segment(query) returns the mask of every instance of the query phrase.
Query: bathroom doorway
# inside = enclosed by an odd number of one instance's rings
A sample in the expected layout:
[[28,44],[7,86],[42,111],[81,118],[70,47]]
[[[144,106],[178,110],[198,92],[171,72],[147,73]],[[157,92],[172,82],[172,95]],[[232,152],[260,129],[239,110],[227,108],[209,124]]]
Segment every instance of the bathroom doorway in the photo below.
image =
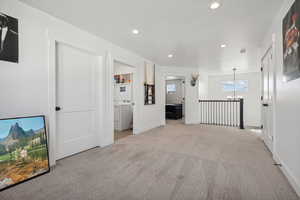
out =
[[134,125],[134,111],[135,107],[134,94],[134,81],[135,67],[122,63],[118,61],[114,61],[114,119],[114,140],[115,142],[131,135],[133,135]]

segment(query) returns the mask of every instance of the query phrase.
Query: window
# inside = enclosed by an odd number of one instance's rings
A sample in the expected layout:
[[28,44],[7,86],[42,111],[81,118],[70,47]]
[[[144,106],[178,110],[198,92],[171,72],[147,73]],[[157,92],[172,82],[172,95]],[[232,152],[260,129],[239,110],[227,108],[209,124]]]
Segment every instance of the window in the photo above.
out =
[[248,80],[239,80],[235,81],[235,83],[234,85],[234,81],[223,81],[222,84],[222,90],[225,92],[233,92],[234,90],[238,92],[244,92],[248,91]]
[[226,97],[228,100],[237,99],[243,99],[245,97],[241,96],[236,96],[235,98],[232,96],[228,96]]
[[172,93],[176,92],[176,85],[174,84],[168,84],[167,87],[167,93]]

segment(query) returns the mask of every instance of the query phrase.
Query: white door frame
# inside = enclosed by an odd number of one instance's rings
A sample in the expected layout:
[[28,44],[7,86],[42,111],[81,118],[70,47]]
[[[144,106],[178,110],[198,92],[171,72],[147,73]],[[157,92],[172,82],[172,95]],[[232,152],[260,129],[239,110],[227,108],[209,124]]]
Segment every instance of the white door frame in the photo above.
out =
[[102,64],[103,66],[102,56],[98,55],[95,51],[79,46],[81,45],[76,45],[77,41],[67,38],[58,36],[51,33],[47,30],[47,35],[48,41],[47,39],[48,53],[48,99],[48,122],[49,154],[50,166],[55,166],[57,158],[56,151],[56,113],[55,109],[56,105],[56,97],[57,91],[56,78],[57,80],[56,73],[57,73],[56,66],[56,60],[57,58],[56,53],[56,49],[57,43],[62,43],[87,52],[94,56],[98,57],[98,67],[96,67],[96,91],[95,95],[97,104],[96,105],[96,117],[95,121],[100,123],[96,123],[100,127],[96,127],[96,134],[98,138],[98,143],[100,147],[101,135],[100,131],[102,126],[103,112],[102,113],[103,107],[103,103],[101,98],[103,89],[103,83],[100,83],[101,78],[103,73],[102,72]]
[[[137,75],[137,67],[133,65],[127,63],[118,59],[119,58],[112,58],[112,69],[110,73],[111,78],[113,81],[114,77],[114,63],[116,62],[121,63],[130,67],[134,69],[132,86],[133,98],[132,102],[133,104],[133,135],[136,135],[137,133],[136,125],[137,119],[137,81],[138,76]],[[113,103],[114,101],[114,82],[112,85],[112,90],[111,97]],[[112,104],[112,106],[113,112],[111,112],[113,116],[112,125],[114,128],[114,104]],[[113,127],[112,138],[113,136],[113,141],[115,141],[114,138],[114,129]]]
[[[272,98],[271,102],[272,110],[271,115],[272,119],[272,127],[271,127],[273,139],[272,142],[272,144],[265,144],[271,148],[269,149],[273,155],[274,156],[275,151],[276,153],[276,122],[276,98],[277,94],[276,85],[276,77],[277,73],[276,66],[276,45],[275,47],[276,41],[276,35],[274,34],[272,34],[272,40],[271,45],[269,45],[267,49],[264,53],[261,59],[261,66],[263,69],[263,62],[265,58],[271,50],[272,55],[272,59],[271,68],[269,71],[269,73],[271,73],[273,79],[271,85],[270,85],[272,89]],[[262,78],[261,82],[261,86],[262,96],[264,95],[263,93],[264,81],[263,72],[261,72],[261,78]],[[263,121],[263,105],[261,110],[262,114],[262,123]],[[264,135],[262,137],[263,141],[264,139]],[[264,141],[265,143],[267,142],[265,141]]]
[[187,80],[186,76],[177,74],[175,73],[167,73],[164,75],[163,88],[164,93],[163,98],[164,106],[163,111],[164,109],[163,116],[164,114],[163,119],[163,124],[166,125],[165,109],[166,101],[166,81],[168,76],[172,76],[179,77],[181,81],[182,80],[183,80],[185,84],[184,85],[184,124],[187,124],[186,119],[187,114],[186,103],[187,102],[186,99],[187,84],[188,84],[186,80]]

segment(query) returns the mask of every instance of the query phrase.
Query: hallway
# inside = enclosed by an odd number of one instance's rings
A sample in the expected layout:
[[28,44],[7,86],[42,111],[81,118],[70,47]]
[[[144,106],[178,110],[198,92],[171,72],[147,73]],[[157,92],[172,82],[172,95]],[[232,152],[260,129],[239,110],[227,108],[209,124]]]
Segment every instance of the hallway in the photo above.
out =
[[98,199],[128,199],[132,200],[149,199],[157,200],[178,199],[201,199],[216,200],[220,199],[233,200],[298,200],[296,194],[278,168],[274,166],[270,155],[261,141],[253,133],[233,128],[226,128],[195,125],[188,126],[181,124],[172,123],[164,127],[154,129],[141,135],[131,136],[118,140],[114,145],[104,148],[97,148],[60,161],[51,173],[0,193],[0,200],[37,199],[49,200],[70,199]]

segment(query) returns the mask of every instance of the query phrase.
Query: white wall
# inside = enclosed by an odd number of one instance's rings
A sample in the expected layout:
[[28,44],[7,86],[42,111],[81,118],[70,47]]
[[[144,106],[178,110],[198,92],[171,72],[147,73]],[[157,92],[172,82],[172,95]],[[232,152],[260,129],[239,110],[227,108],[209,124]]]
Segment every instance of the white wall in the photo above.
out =
[[126,65],[127,64],[123,64],[115,61],[114,64],[114,74],[116,75],[125,74],[129,74],[134,73],[135,69],[134,67]]
[[192,73],[194,73],[198,72],[198,69],[194,68],[184,67],[171,67],[161,66],[163,67],[158,67],[156,70],[156,86],[157,104],[159,105],[160,115],[160,119],[163,125],[164,123],[165,125],[165,105],[166,99],[165,87],[166,81],[165,81],[167,76],[177,76],[184,77],[185,79],[185,98],[186,96],[185,103],[185,123],[188,124],[196,124],[200,123],[200,121],[199,116],[200,118],[199,109],[199,88],[198,84],[194,87],[191,86],[190,82]]
[[[49,63],[53,62],[53,58],[49,52],[49,44],[50,38],[59,40],[69,44],[94,53],[103,58],[105,62],[99,72],[102,76],[98,81],[100,85],[99,92],[99,96],[103,102],[100,106],[102,113],[98,131],[100,132],[99,145],[104,146],[113,143],[113,137],[110,132],[110,128],[103,125],[113,120],[113,115],[111,110],[107,109],[109,103],[113,103],[113,90],[110,92],[104,85],[108,81],[112,81],[112,77],[108,76],[109,73],[113,74],[112,64],[108,66],[108,59],[117,60],[128,65],[136,67],[138,75],[137,82],[137,111],[137,133],[156,127],[161,125],[161,105],[143,106],[143,89],[144,65],[145,59],[131,52],[114,45],[107,41],[79,29],[69,24],[48,15],[36,9],[30,7],[16,0],[0,0],[0,6],[1,12],[10,15],[19,19],[19,49],[20,61],[18,64],[0,61],[0,97],[1,101],[0,108],[0,118],[30,115],[43,114],[47,116],[54,111],[54,107],[49,107],[50,103],[50,96],[52,92],[49,77],[53,67]],[[54,146],[53,136],[56,132],[50,129],[50,150],[51,164],[54,163]],[[111,99],[106,97],[111,93]],[[111,55],[110,57],[105,55]]]
[[168,80],[166,81],[166,85],[170,84],[174,84],[176,88],[176,92],[166,93],[166,103],[169,104],[181,104],[183,101],[184,93],[183,88],[183,84],[184,86],[183,80],[178,79],[176,80]]
[[204,100],[206,100],[208,97],[208,74],[206,72],[202,72],[200,69],[199,72],[200,70],[199,75],[200,73],[198,82],[199,84],[199,99]]
[[300,155],[299,157],[300,149],[300,122],[299,118],[300,108],[300,79],[288,82],[283,82],[283,75],[282,70],[283,63],[282,30],[282,21],[294,1],[295,0],[285,0],[283,5],[278,15],[274,20],[272,25],[266,35],[262,45],[262,55],[272,43],[272,34],[275,34],[275,54],[276,86],[277,86],[275,98],[276,102],[275,107],[275,135],[274,158],[283,165],[282,169],[300,196]]
[[[236,80],[248,80],[249,87],[247,92],[237,92],[236,95],[239,96],[243,96],[244,100],[244,120],[245,126],[252,126],[261,127],[261,104],[260,99],[261,93],[260,84],[261,74],[257,72],[258,73],[244,73],[236,75]],[[233,81],[233,75],[218,75],[214,76],[208,76],[208,99],[226,99],[227,96],[233,96],[233,92],[224,92],[221,83],[224,81]]]

